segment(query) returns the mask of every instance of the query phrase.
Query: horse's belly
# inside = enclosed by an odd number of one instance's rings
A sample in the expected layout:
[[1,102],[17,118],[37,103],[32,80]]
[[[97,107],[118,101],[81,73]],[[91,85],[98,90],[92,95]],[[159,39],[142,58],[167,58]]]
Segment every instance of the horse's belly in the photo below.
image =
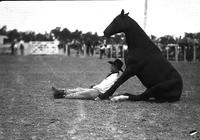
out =
[[141,73],[137,74],[137,76],[140,80],[143,85],[147,88],[149,88],[157,84],[158,83],[158,79],[153,76],[155,74],[151,73],[153,74],[143,72],[139,72]]

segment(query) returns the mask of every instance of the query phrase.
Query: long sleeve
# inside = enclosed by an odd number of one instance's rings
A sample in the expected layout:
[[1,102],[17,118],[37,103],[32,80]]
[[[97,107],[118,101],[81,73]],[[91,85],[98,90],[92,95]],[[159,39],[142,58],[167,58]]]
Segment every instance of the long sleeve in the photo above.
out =
[[93,87],[93,88],[98,90],[102,93],[105,93],[109,88],[110,90],[110,88],[117,80],[119,76],[119,73],[115,73],[111,74],[98,84]]

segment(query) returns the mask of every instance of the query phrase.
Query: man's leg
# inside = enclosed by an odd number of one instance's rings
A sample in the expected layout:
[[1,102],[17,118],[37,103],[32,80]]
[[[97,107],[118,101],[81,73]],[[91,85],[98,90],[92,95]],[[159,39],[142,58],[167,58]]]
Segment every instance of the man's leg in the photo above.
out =
[[87,88],[80,88],[80,87],[72,89],[62,88],[58,88],[52,87],[52,89],[54,93],[53,94],[55,99],[61,98],[65,98],[65,95],[78,92],[86,91],[89,89]]
[[100,93],[98,90],[94,89],[85,89],[85,90],[73,93],[72,93],[65,95],[64,99],[65,98],[70,99],[81,99],[94,100]]
[[77,87],[78,88],[70,89],[66,88],[64,89],[67,93],[71,93],[83,91],[87,90],[89,88],[85,88]]

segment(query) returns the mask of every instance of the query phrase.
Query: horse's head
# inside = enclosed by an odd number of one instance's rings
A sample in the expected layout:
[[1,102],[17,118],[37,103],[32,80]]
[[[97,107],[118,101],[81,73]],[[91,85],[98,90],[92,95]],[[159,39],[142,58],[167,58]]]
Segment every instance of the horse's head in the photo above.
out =
[[128,14],[130,13],[125,14],[123,9],[120,14],[120,15],[117,16],[104,31],[104,35],[105,37],[109,37],[117,33],[119,33],[125,31],[127,28],[126,22],[124,20],[127,16],[128,18]]

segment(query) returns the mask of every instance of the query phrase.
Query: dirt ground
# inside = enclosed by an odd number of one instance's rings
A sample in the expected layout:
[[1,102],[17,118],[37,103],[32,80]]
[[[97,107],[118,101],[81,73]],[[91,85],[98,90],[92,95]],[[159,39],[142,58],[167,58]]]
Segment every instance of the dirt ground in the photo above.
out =
[[[91,140],[95,139],[100,140],[160,140],[200,140],[200,63],[177,63],[173,62],[173,64],[183,76],[184,82],[184,90],[181,101],[173,103],[163,103],[133,102],[127,101],[115,103],[107,100],[101,101],[83,100],[53,99],[51,90],[51,86],[75,88],[76,87],[88,87],[93,84],[97,83],[107,75],[109,71],[108,59],[101,60],[95,57],[81,58],[77,57],[55,56],[14,56],[4,55],[0,57],[0,140]],[[117,90],[116,94],[120,93],[129,92],[135,94],[139,94],[145,89],[137,78],[135,77],[126,82]],[[189,133],[193,131],[197,131],[192,135]]]

